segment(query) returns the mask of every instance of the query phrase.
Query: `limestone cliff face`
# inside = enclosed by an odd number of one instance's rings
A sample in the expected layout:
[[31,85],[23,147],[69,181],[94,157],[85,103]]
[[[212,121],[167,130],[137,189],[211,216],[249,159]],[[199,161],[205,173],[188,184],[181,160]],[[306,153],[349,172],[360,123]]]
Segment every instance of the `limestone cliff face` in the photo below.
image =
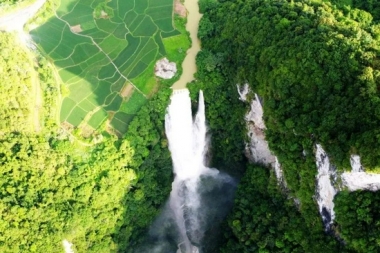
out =
[[[315,145],[316,176],[315,199],[318,205],[326,230],[330,230],[335,217],[334,208],[334,197],[341,190],[345,189],[349,191],[364,190],[376,191],[380,189],[380,174],[376,174],[366,173],[360,161],[360,156],[352,154],[350,160],[352,170],[341,173],[338,173],[335,165],[330,163],[328,155],[320,144]],[[257,94],[251,92],[247,83],[241,86],[237,85],[238,92],[241,100],[250,104],[250,108],[245,117],[247,124],[247,134],[250,140],[246,144],[245,153],[250,162],[254,163],[258,163],[274,169],[278,182],[287,191],[287,186],[280,163],[275,155],[270,151],[264,132],[266,128],[263,119],[263,108]],[[298,200],[294,198],[296,206],[300,204]],[[250,101],[249,97],[253,97]]]
[[278,180],[279,184],[286,188],[286,182],[284,178],[282,170],[277,158],[270,150],[267,142],[265,138],[265,134],[264,132],[266,128],[263,118],[263,108],[258,95],[254,92],[254,98],[249,101],[248,102],[248,98],[250,94],[250,90],[248,84],[245,84],[241,86],[237,86],[239,95],[241,100],[245,102],[250,103],[250,109],[245,116],[245,120],[247,124],[247,134],[249,138],[249,142],[246,145],[245,149],[245,153],[250,162],[257,163],[270,167],[275,170],[275,173]]
[[[380,174],[374,174],[366,173],[360,161],[360,156],[352,154],[350,160],[352,170],[341,173],[337,173],[336,166],[330,163],[328,155],[319,143],[315,145],[315,154],[316,168],[317,172],[316,176],[315,199],[318,205],[320,214],[324,223],[326,231],[330,230],[335,217],[334,208],[334,197],[341,190],[346,189],[350,191],[365,190],[376,191],[380,189]],[[257,163],[273,168],[279,183],[286,191],[287,185],[280,164],[276,156],[270,151],[264,132],[266,128],[263,119],[263,108],[257,94],[253,93],[253,98],[249,102],[249,98],[252,94],[247,83],[242,86],[237,86],[239,95],[241,100],[250,104],[250,108],[245,117],[247,124],[247,133],[249,141],[246,145],[245,152],[248,159],[253,163]],[[300,205],[299,201],[295,198],[295,204]]]

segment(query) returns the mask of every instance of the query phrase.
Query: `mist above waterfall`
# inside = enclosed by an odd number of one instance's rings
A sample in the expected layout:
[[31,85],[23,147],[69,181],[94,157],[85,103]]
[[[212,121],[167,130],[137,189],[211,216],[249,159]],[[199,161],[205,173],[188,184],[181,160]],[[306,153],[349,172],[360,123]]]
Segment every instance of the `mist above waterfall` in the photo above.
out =
[[208,148],[208,141],[203,93],[199,92],[198,110],[193,120],[190,97],[188,89],[181,89],[173,92],[165,119],[165,128],[173,163],[174,180],[170,197],[161,214],[151,226],[147,241],[138,252],[176,253],[191,253],[202,252],[205,247],[206,233],[208,238],[219,231],[214,231],[227,214],[231,207],[236,184],[231,177],[216,170],[206,166],[205,156]]

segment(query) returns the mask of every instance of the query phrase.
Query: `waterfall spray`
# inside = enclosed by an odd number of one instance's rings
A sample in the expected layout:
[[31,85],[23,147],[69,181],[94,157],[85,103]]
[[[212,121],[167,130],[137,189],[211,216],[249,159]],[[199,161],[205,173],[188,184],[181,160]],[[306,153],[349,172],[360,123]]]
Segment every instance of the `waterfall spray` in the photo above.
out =
[[180,240],[178,253],[193,253],[198,252],[198,248],[191,243],[189,236],[193,230],[200,232],[198,221],[194,215],[200,208],[200,200],[197,191],[197,186],[200,176],[210,170],[204,166],[204,153],[207,145],[206,138],[205,112],[204,107],[203,94],[201,90],[199,97],[199,105],[197,114],[194,123],[192,119],[191,104],[188,89],[174,91],[168,111],[165,120],[166,133],[169,141],[169,148],[172,154],[173,166],[175,176],[170,197],[170,206],[174,213],[176,223],[180,232]]
[[165,128],[173,163],[174,179],[169,199],[161,214],[155,221],[150,228],[147,240],[137,252],[156,253],[194,253],[207,252],[209,247],[213,247],[212,240],[219,234],[218,225],[224,218],[232,206],[234,193],[236,186],[235,181],[229,176],[206,166],[205,156],[208,148],[208,143],[204,101],[202,90],[199,94],[198,110],[193,120],[191,108],[191,100],[187,89],[180,90],[174,90],[165,118]]

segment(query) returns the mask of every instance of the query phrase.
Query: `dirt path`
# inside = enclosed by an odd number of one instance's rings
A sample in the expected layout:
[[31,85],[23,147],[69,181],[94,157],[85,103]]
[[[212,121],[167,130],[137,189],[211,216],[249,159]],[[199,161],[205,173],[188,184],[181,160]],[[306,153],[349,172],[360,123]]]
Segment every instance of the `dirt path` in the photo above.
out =
[[28,20],[36,14],[38,10],[42,7],[46,0],[36,0],[34,3],[26,7],[20,9],[16,11],[9,14],[4,15],[0,17],[0,30],[7,31],[22,31],[23,27]]

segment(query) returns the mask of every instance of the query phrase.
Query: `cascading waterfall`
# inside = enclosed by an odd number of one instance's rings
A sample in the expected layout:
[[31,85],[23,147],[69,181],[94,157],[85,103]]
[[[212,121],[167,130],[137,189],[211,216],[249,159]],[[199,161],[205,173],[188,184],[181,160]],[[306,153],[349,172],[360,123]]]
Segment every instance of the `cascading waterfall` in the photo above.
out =
[[[197,253],[203,250],[205,237],[209,236],[211,227],[215,227],[225,216],[232,205],[234,192],[236,184],[232,178],[216,170],[206,166],[205,156],[207,151],[208,145],[204,100],[202,90],[199,94],[198,111],[193,121],[190,98],[188,89],[174,90],[165,119],[165,128],[173,163],[174,180],[172,184],[172,189],[168,203],[156,221],[152,226],[149,234],[150,240],[139,252],[149,252],[166,253],[170,252],[185,253]],[[175,250],[172,249],[175,243]]]
[[194,123],[193,121],[191,109],[191,103],[188,89],[182,89],[180,90],[175,90],[171,98],[171,103],[168,108],[167,114],[165,118],[165,128],[167,137],[169,141],[169,149],[171,152],[175,175],[178,180],[182,180],[197,178],[208,169],[204,164],[204,154],[207,147],[206,135],[205,112],[203,94],[200,90],[198,111]]
[[[186,88],[182,90],[175,90],[171,98],[171,100],[165,120],[165,127],[173,162],[173,167],[175,179],[172,185],[172,191],[170,195],[170,206],[174,213],[175,217],[175,221],[178,227],[180,234],[179,252],[188,253],[198,252],[198,248],[191,243],[188,234],[188,225],[192,226],[198,231],[199,225],[194,217],[186,217],[186,212],[196,212],[200,207],[200,201],[197,192],[197,184],[200,176],[208,170],[204,165],[204,152],[207,145],[206,138],[206,132],[204,108],[203,93],[200,91],[198,111],[193,124],[189,92]],[[192,220],[185,220],[185,217]]]
[[[330,231],[334,221],[335,216],[334,207],[334,197],[341,190],[346,189],[349,191],[363,190],[376,191],[380,190],[380,174],[374,173],[367,173],[361,164],[359,155],[351,154],[350,161],[352,170],[338,173],[335,166],[331,164],[328,155],[324,150],[320,144],[316,144],[315,160],[318,171],[316,178],[316,192],[315,196],[319,207],[319,211],[321,215],[324,225],[326,231]],[[274,168],[278,182],[287,190],[287,185],[278,159],[272,154],[266,141],[263,131],[266,128],[263,120],[263,109],[256,93],[250,103],[250,111],[246,114],[245,119],[247,123],[248,134],[250,141],[247,145],[246,150],[247,157],[251,162],[260,163]],[[249,85],[247,83],[241,86],[237,84],[237,90],[241,101],[247,102],[250,92]],[[294,199],[296,205],[299,206],[299,199]],[[302,155],[307,156],[305,150]]]

